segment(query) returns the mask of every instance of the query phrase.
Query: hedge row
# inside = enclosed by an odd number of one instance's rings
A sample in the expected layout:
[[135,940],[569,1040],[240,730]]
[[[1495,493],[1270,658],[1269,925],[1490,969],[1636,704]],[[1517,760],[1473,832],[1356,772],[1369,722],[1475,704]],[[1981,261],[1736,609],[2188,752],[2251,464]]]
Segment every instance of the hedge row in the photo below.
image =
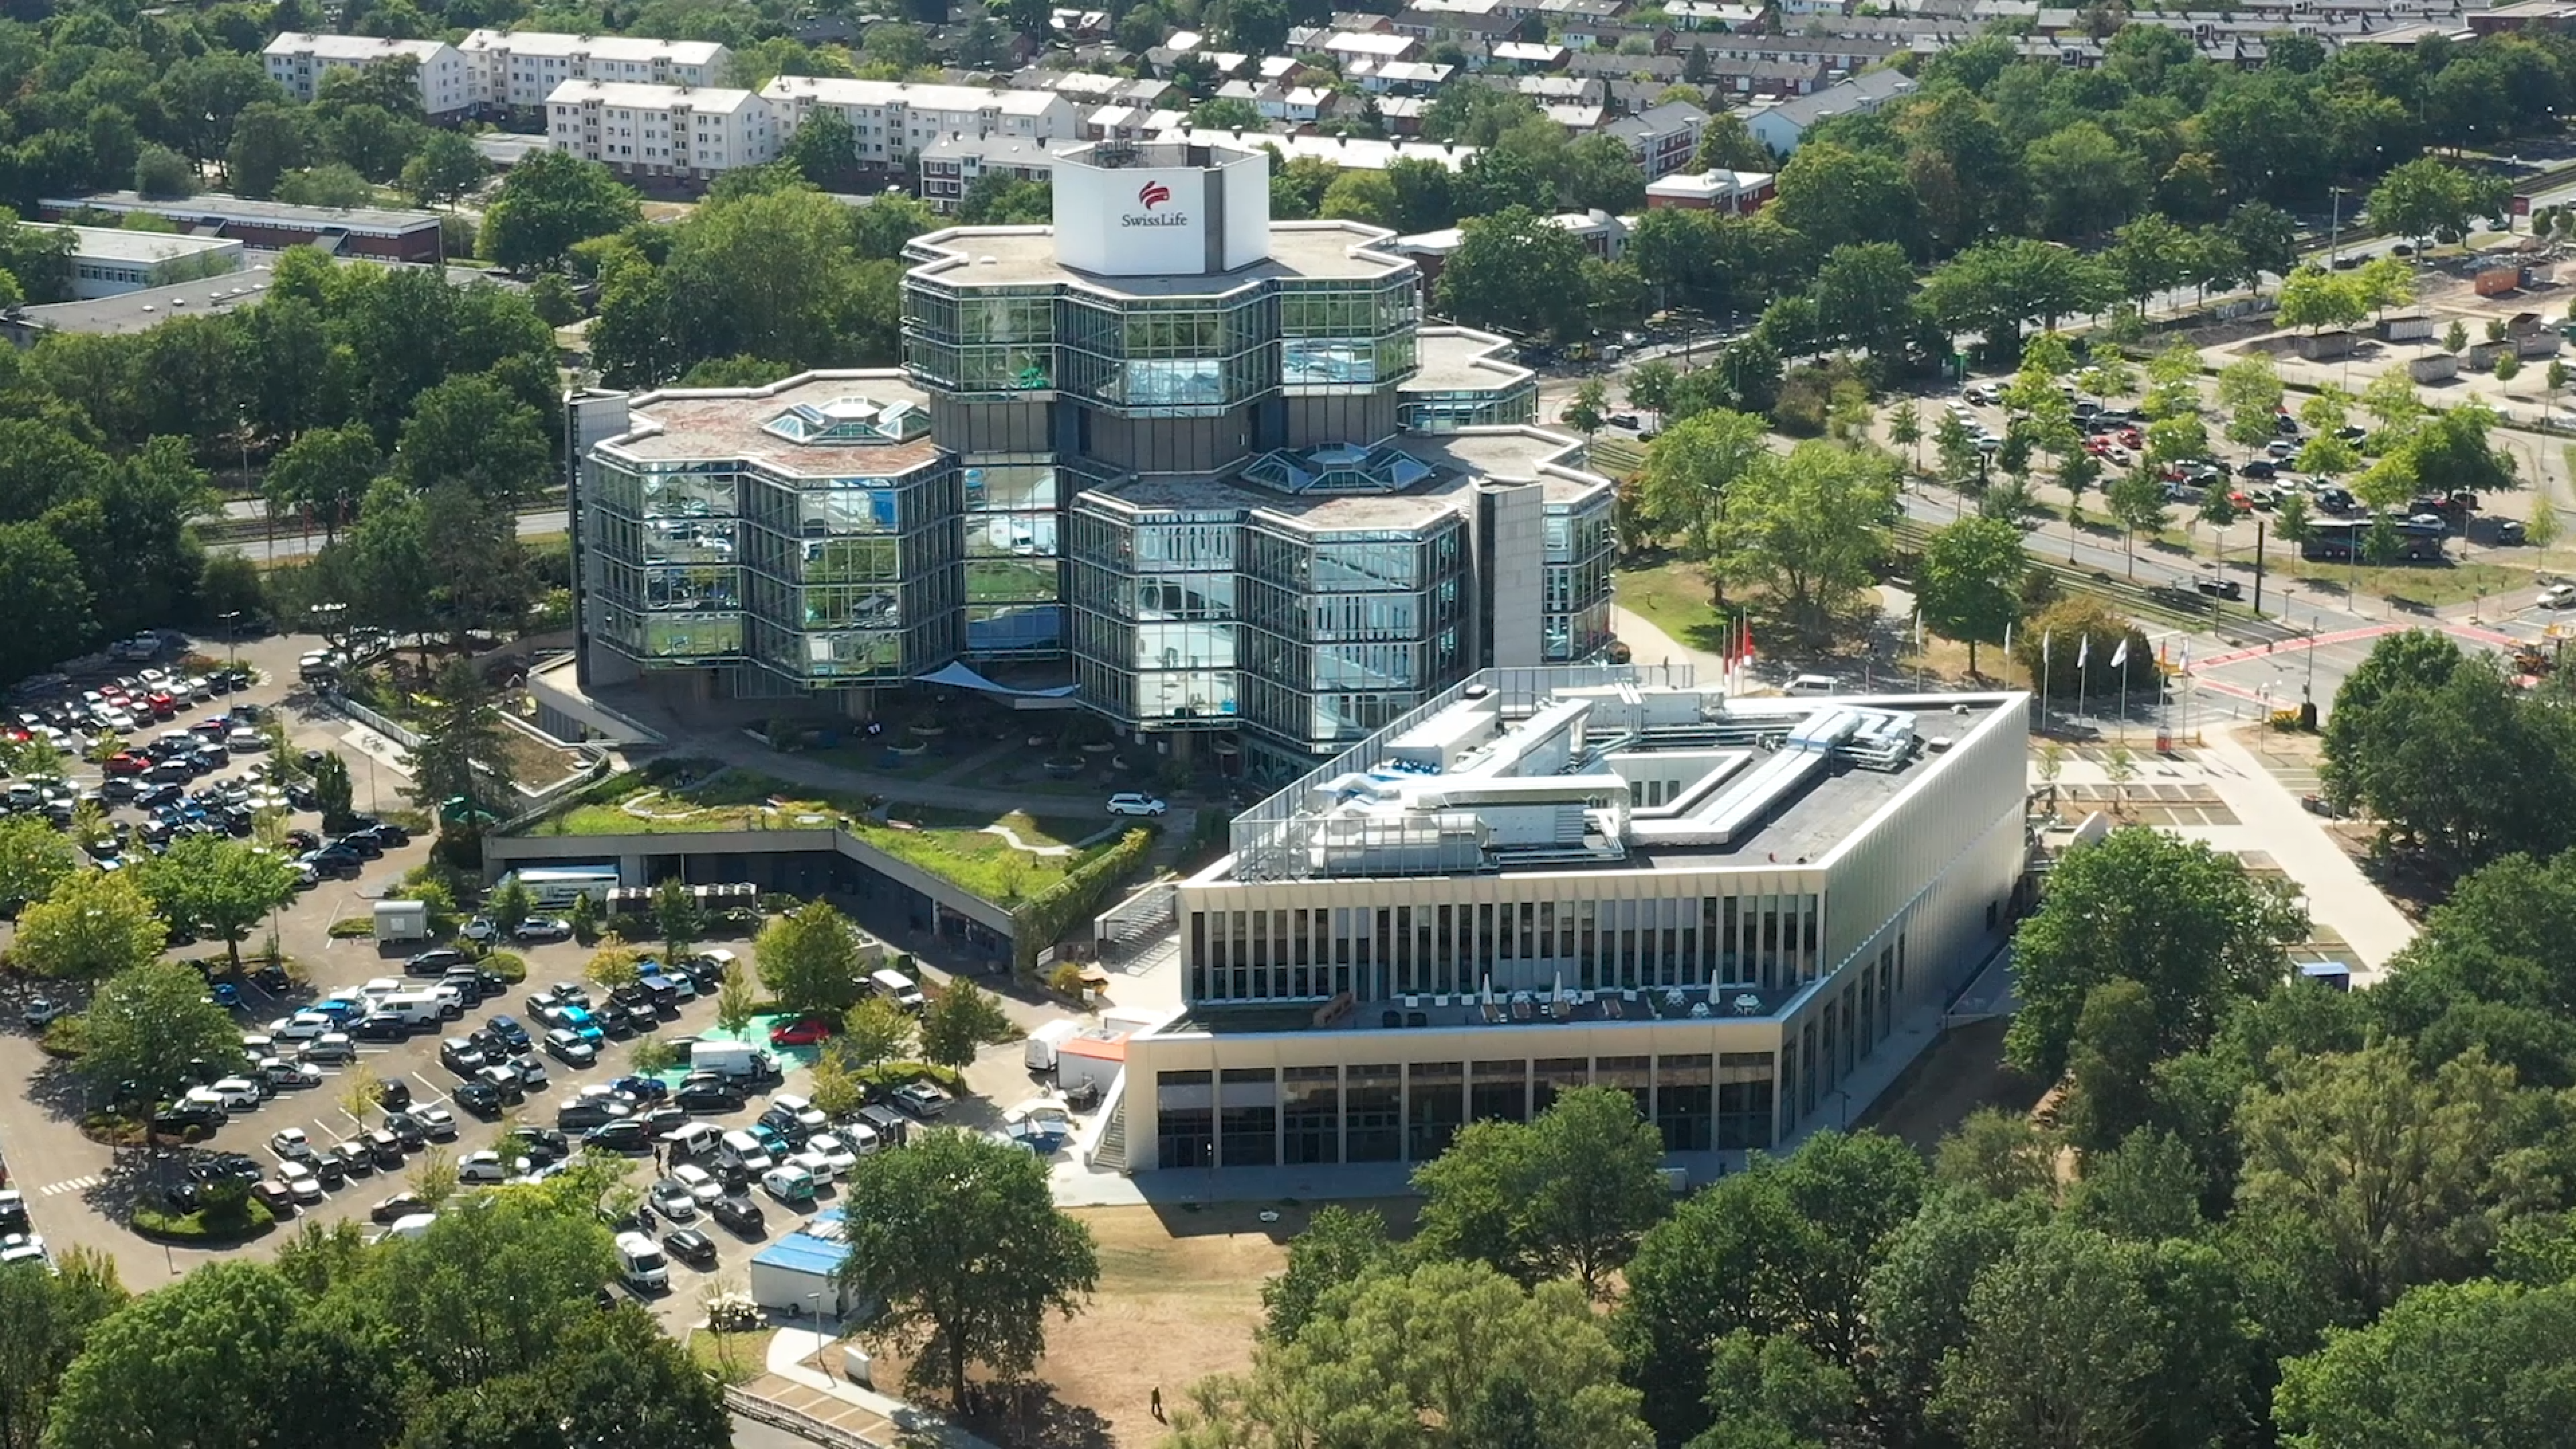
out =
[[1033,969],[1037,955],[1064,935],[1075,925],[1095,916],[1116,898],[1126,877],[1141,865],[1154,843],[1156,827],[1142,826],[1128,830],[1118,843],[1067,874],[1063,880],[1027,900],[1012,913],[1015,968],[1023,973]]

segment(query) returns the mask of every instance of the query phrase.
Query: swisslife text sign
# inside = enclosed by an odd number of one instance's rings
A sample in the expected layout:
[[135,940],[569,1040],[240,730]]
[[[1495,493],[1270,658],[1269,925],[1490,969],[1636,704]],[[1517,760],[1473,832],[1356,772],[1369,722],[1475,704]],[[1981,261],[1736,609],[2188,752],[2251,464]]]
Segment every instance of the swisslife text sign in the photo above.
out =
[[1058,260],[1066,266],[1108,275],[1197,275],[1209,269],[1209,174],[1197,168],[1095,168],[1058,165],[1055,175],[1053,204]]

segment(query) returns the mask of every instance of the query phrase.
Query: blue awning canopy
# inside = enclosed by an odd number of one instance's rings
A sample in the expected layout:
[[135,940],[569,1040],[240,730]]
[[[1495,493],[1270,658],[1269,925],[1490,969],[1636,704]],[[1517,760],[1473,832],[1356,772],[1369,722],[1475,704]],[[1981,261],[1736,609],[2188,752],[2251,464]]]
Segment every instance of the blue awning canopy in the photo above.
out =
[[991,680],[963,662],[953,662],[932,673],[917,677],[916,682],[967,689],[1001,696],[1024,698],[1065,698],[1076,694],[1078,686],[1073,684],[1037,689],[1022,689],[1003,685]]

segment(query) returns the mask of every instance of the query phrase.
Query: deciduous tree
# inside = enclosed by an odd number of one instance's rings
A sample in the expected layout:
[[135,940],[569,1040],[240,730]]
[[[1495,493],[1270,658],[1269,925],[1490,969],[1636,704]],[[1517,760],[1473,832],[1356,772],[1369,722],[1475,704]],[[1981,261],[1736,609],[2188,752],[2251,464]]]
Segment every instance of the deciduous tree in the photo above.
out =
[[1638,1392],[1617,1382],[1615,1356],[1597,1318],[1574,1285],[1555,1281],[1527,1291],[1480,1263],[1434,1262],[1406,1272],[1368,1276],[1330,1291],[1293,1340],[1261,1343],[1250,1374],[1207,1379],[1192,1389],[1191,1406],[1175,1418],[1177,1449],[1289,1449],[1315,1443],[1328,1425],[1334,1442],[1389,1444],[1421,1442],[1426,1423],[1455,1426],[1449,1442],[1494,1446],[1583,1445],[1614,1449],[1644,1449],[1654,1441],[1637,1415]]
[[206,999],[205,980],[192,968],[173,962],[153,961],[121,971],[102,982],[85,1017],[80,1070],[94,1083],[111,1088],[128,1081],[139,1084],[146,1093],[176,1090],[191,1062],[199,1059],[226,1068],[243,1061],[239,1030],[229,1013]]
[[224,942],[233,970],[240,970],[239,943],[274,909],[294,899],[298,874],[284,855],[256,848],[247,842],[196,834],[175,841],[142,872],[144,888],[171,921],[187,923],[207,936]]
[[923,1056],[934,1064],[958,1068],[972,1063],[981,1045],[1006,1039],[1014,1029],[995,997],[961,978],[953,978],[924,1014],[920,1031]]
[[[58,876],[45,898],[20,912],[10,959],[20,970],[56,978],[101,980],[153,961],[165,944],[168,927],[132,877],[122,872],[67,872]],[[37,873],[48,869],[39,859]]]
[[857,941],[848,920],[826,902],[816,901],[771,920],[756,939],[754,949],[759,978],[784,1011],[841,1013],[857,1003],[862,992]]
[[2307,930],[2306,914],[2273,885],[2251,879],[2233,856],[2147,828],[2126,828],[2068,852],[2060,862],[2043,906],[2017,932],[2013,968],[2022,1006],[2006,1036],[2007,1058],[2020,1068],[2049,1080],[2062,1071],[2086,1000],[2095,987],[2123,978],[2143,985],[2154,1004],[2160,1049],[2167,1055],[2206,1043],[2231,998],[2258,996],[2285,972],[2284,948]]
[[2027,565],[2020,528],[1999,519],[1971,518],[1937,530],[1925,547],[1918,597],[1925,621],[1943,636],[1968,643],[1970,672],[1976,671],[1979,643],[1998,643],[2019,614],[2021,579]]
[[1091,1293],[1099,1276],[1096,1249],[1089,1231],[1055,1207],[1044,1164],[1028,1152],[968,1132],[932,1130],[903,1151],[879,1152],[861,1159],[842,1194],[849,1254],[835,1276],[852,1291],[879,1299],[884,1309],[862,1335],[914,1355],[911,1382],[918,1388],[944,1389],[952,1406],[966,1405],[969,1369],[979,1365],[1005,1377],[1026,1373],[1043,1353],[1047,1315],[1070,1318]]

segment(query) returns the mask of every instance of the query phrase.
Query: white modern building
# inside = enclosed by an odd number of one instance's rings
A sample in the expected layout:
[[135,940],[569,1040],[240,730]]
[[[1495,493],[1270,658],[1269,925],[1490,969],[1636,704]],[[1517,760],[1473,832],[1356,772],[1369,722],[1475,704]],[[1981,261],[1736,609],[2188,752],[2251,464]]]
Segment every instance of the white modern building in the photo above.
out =
[[540,107],[568,79],[710,88],[726,80],[732,53],[721,42],[677,41],[654,38],[477,29],[457,47],[470,70],[476,105],[492,109]]
[[888,166],[900,164],[934,142],[948,136],[999,137],[1040,141],[1078,138],[1082,122],[1080,110],[1065,95],[1041,91],[781,75],[763,88],[761,95],[778,110],[782,134],[791,133],[819,108],[833,109],[851,126],[860,162]]
[[66,225],[42,228],[71,235],[72,296],[78,300],[93,300],[235,272],[243,268],[243,243],[239,239]]
[[704,181],[738,168],[764,164],[778,157],[785,135],[769,102],[746,90],[583,80],[561,82],[546,98],[548,145],[634,176]]
[[1685,1166],[1718,1166],[1713,1154],[1785,1146],[1813,1126],[1849,1123],[1934,1035],[1924,1027],[2004,942],[2024,889],[2027,695],[1736,698],[1679,668],[1488,669],[1447,690],[1234,819],[1231,854],[1173,889],[1183,1012],[1126,1040],[1126,1071],[1094,1158],[1132,1170],[1428,1161],[1470,1120],[1535,1116],[1561,1091],[1588,1084],[1627,1089]]
[[276,36],[263,51],[269,75],[298,102],[314,101],[322,77],[334,69],[362,68],[402,58],[416,62],[421,107],[432,119],[455,115],[476,104],[474,88],[467,61],[455,47],[440,41],[390,39],[349,35],[288,32]]

